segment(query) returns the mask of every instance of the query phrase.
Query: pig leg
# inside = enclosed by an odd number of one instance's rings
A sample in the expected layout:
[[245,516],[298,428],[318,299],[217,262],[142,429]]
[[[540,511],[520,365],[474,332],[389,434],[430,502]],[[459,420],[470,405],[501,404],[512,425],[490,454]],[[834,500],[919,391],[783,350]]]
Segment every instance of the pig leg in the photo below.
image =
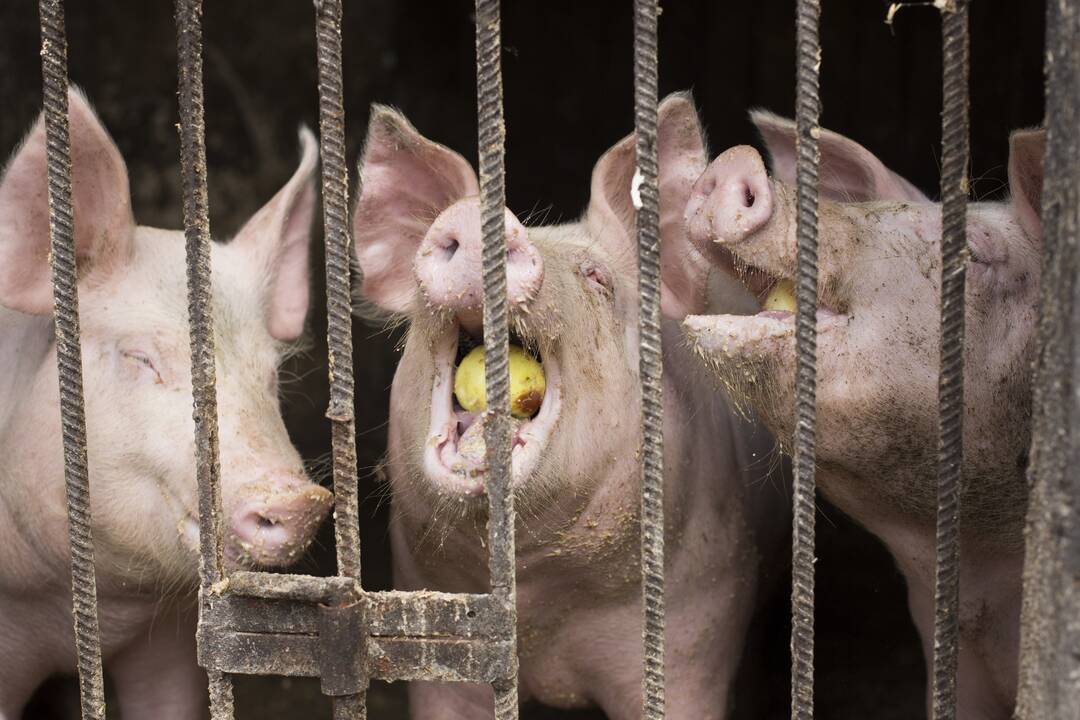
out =
[[206,673],[197,665],[195,640],[196,618],[195,608],[169,608],[158,616],[148,634],[142,635],[110,659],[108,667],[116,689],[121,716],[127,720],[148,720],[156,718],[175,718],[179,720],[199,720],[208,716],[208,683]]
[[483,718],[494,718],[494,694],[491,685],[474,683],[412,682],[409,686],[410,717],[425,720],[475,720]]

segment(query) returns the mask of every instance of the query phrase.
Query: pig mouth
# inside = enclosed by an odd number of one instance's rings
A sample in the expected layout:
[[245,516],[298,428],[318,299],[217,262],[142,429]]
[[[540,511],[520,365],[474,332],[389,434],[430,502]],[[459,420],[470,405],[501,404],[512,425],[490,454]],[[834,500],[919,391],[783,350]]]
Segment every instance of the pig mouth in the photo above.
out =
[[[432,389],[430,425],[423,460],[424,471],[430,481],[447,494],[476,498],[485,494],[487,471],[483,434],[486,417],[484,412],[470,412],[461,407],[453,394],[457,361],[469,346],[481,343],[455,323],[435,342],[434,353],[435,372]],[[546,388],[537,413],[529,419],[512,418],[511,487],[517,488],[533,474],[551,437],[561,410],[561,382],[560,369],[554,352],[546,352],[539,358],[546,378]],[[528,347],[528,342],[513,336],[512,341]]]
[[[759,267],[747,265],[736,257],[732,273],[757,300],[760,309],[753,315],[724,314],[714,315],[690,315],[683,322],[692,344],[699,353],[715,361],[745,361],[783,354],[794,354],[795,318],[794,279]],[[816,312],[816,326],[819,336],[827,337],[840,331],[849,324],[851,316],[842,311],[843,303],[825,293],[819,300]]]

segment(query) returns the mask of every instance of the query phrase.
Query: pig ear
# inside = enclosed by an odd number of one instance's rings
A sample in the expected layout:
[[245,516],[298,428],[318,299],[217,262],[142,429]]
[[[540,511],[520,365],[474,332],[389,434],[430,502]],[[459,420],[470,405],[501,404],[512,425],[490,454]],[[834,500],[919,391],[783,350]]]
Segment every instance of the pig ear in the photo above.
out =
[[445,209],[459,200],[479,193],[477,177],[471,166],[462,156],[446,147],[425,138],[399,112],[376,104],[372,110],[365,147],[360,163],[362,190],[352,217],[356,256],[363,274],[361,292],[366,298],[387,311],[405,313],[413,307],[416,284],[412,265],[419,245],[433,221]]
[[[820,195],[834,201],[853,202],[882,201],[929,202],[929,198],[904,178],[888,169],[875,155],[853,140],[834,132],[822,129],[819,138],[819,147],[821,156],[820,179]],[[770,155],[773,175],[786,184],[794,185],[796,181],[796,124],[792,121],[765,111],[751,111],[751,118],[761,134]]]
[[[684,227],[683,215],[693,184],[707,166],[707,154],[697,113],[689,93],[677,93],[667,97],[659,107],[657,136],[659,167],[659,211],[662,295],[662,310],[665,315],[681,318],[689,313],[702,311],[705,306],[708,266],[689,240]],[[633,257],[636,240],[636,211],[633,204],[632,187],[636,166],[635,137],[630,134],[603,155],[593,170],[590,203],[586,217],[592,234],[605,244],[614,257]]]
[[303,331],[309,303],[309,248],[316,205],[316,193],[314,173],[318,158],[318,145],[312,132],[306,127],[300,127],[301,160],[297,169],[281,190],[249,220],[239,232],[233,242],[254,254],[258,266],[264,271],[266,280],[267,327],[272,337],[285,341],[295,340]]
[[1042,230],[1041,217],[1045,146],[1045,129],[1017,131],[1010,136],[1010,149],[1008,173],[1012,204],[1022,227],[1027,236],[1036,241],[1041,240]]
[[[117,148],[81,93],[72,87],[68,92],[72,185],[77,261],[80,276],[107,271],[125,262],[130,256],[134,227],[126,166]],[[49,259],[50,245],[46,158],[46,129],[42,114],[0,177],[0,305],[22,312],[45,315],[53,310]]]

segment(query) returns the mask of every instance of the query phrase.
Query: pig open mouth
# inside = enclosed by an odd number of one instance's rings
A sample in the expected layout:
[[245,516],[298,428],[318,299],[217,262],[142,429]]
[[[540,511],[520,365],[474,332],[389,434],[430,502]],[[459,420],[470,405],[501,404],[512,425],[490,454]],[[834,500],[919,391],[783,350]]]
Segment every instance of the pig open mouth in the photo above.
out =
[[[432,391],[429,437],[424,453],[424,470],[430,480],[445,491],[468,496],[481,496],[485,491],[486,458],[483,436],[484,414],[465,411],[453,397],[456,362],[465,344],[475,341],[455,323],[439,338],[434,349],[435,372]],[[530,419],[513,419],[512,460],[511,486],[517,486],[532,474],[548,442],[559,415],[561,404],[560,367],[550,351],[540,358],[546,379],[546,389],[538,412]]]
[[[736,257],[734,275],[755,297],[762,309],[752,315],[736,315],[732,314],[688,316],[684,323],[692,340],[699,351],[714,358],[744,359],[794,349],[791,339],[795,335],[794,280],[762,268],[746,265]],[[838,304],[823,297],[818,304],[816,315],[817,332],[822,335],[846,326],[851,316],[837,310]]]

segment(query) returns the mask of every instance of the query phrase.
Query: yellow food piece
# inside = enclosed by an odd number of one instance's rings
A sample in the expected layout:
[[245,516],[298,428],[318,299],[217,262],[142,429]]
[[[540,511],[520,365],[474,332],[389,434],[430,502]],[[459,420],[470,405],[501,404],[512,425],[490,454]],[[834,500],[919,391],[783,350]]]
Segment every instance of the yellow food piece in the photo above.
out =
[[[509,360],[511,415],[516,418],[530,418],[539,411],[546,389],[546,381],[541,364],[519,346],[511,345],[509,349]],[[458,365],[454,381],[454,394],[462,408],[469,412],[478,412],[486,409],[484,347],[478,346],[469,352]]]
[[796,302],[793,283],[789,280],[780,280],[773,287],[768,294],[764,302],[763,309],[767,311],[785,311],[793,313],[796,311]]

